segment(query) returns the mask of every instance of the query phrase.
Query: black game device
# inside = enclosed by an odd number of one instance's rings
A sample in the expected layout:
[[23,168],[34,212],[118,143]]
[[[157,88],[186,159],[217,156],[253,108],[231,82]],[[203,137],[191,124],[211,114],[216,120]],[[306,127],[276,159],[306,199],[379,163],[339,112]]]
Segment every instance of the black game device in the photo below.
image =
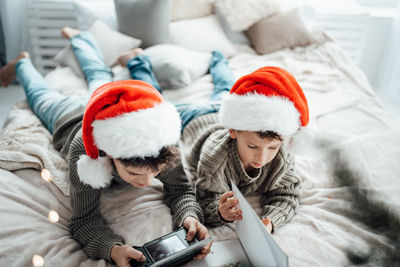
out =
[[204,247],[211,242],[210,238],[199,241],[195,238],[190,242],[186,241],[187,231],[184,227],[180,227],[175,231],[165,235],[146,243],[141,247],[134,246],[134,248],[142,252],[146,258],[146,262],[139,262],[135,260],[131,260],[130,263],[131,267],[158,266],[181,266],[191,261],[195,256],[199,254]]

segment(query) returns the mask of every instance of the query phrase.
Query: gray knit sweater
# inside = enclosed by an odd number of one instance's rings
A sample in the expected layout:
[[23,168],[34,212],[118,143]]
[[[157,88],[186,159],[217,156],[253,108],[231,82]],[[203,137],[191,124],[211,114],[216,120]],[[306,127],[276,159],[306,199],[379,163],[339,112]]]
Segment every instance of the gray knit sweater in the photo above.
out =
[[[103,192],[109,188],[94,189],[89,185],[82,183],[77,172],[77,162],[80,156],[86,154],[83,143],[82,137],[81,122],[83,110],[78,110],[62,118],[57,122],[54,134],[53,139],[55,145],[69,161],[70,195],[70,199],[72,210],[70,229],[73,238],[81,244],[86,254],[92,258],[101,258],[111,261],[110,257],[111,249],[115,244],[123,244],[124,242],[122,237],[113,233],[101,213],[99,209]],[[196,201],[195,194],[185,174],[179,159],[176,164],[168,169],[160,173],[157,178],[163,183],[166,203],[170,206],[172,212],[174,226],[181,226],[185,217],[192,216],[203,222],[203,216],[201,208]],[[114,167],[113,176],[113,181],[127,186],[132,186],[121,179]],[[105,156],[103,152],[100,156]]]
[[185,146],[189,148],[184,155],[190,172],[195,178],[195,186],[197,199],[203,210],[206,223],[213,226],[221,225],[226,222],[220,217],[218,210],[218,203],[221,195],[231,189],[231,179],[245,196],[255,192],[261,195],[261,204],[263,209],[262,218],[267,217],[271,219],[275,230],[292,217],[298,204],[300,180],[295,172],[294,163],[294,158],[284,150],[283,146],[273,160],[265,166],[259,169],[250,176],[244,169],[238,154],[236,140],[231,138],[228,130],[219,125],[217,114],[213,113],[198,117],[189,123],[183,133],[182,140]]

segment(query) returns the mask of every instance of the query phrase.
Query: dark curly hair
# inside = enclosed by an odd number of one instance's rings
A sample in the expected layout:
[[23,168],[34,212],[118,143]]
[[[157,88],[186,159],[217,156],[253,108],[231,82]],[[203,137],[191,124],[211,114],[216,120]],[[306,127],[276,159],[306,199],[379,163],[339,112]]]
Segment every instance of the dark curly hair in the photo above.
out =
[[282,142],[284,140],[282,136],[277,133],[273,131],[265,131],[261,132],[257,132],[257,135],[261,138],[269,139],[273,139],[278,140]]
[[159,165],[161,164],[165,164],[168,166],[167,167],[172,165],[179,156],[179,151],[178,146],[175,145],[171,146],[166,146],[161,149],[157,157],[140,157],[124,158],[120,158],[116,159],[118,160],[126,167],[130,166],[135,167],[146,167],[146,166],[150,168],[154,171],[158,171],[159,169]]

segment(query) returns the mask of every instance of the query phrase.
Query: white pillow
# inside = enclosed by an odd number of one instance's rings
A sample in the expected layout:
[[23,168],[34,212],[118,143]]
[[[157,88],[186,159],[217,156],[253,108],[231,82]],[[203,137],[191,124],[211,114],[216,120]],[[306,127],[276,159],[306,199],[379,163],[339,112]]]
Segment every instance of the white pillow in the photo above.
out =
[[236,49],[231,41],[226,36],[220,23],[215,15],[205,17],[187,20],[183,20],[172,22],[170,24],[170,43],[192,49],[205,52],[211,52],[214,50],[218,50],[223,53],[226,57],[230,57],[236,53]]
[[[113,30],[102,21],[98,20],[92,26],[89,31],[93,37],[96,41],[101,51],[106,65],[110,66],[115,63],[121,53],[128,51],[132,49],[140,46],[141,40],[137,39]],[[54,58],[56,62],[62,65],[71,67],[72,70],[80,76],[82,77],[84,76],[77,60],[70,44],[59,52]]]
[[114,30],[118,30],[117,23],[117,19],[115,10],[114,1],[112,0],[93,0],[87,1],[77,0],[73,0],[73,4],[78,24],[78,28],[81,30],[89,30],[95,21],[101,20]]
[[196,18],[201,17],[208,16],[213,14],[213,5],[212,0],[170,0],[170,17],[171,21],[179,20]]
[[252,44],[244,32],[240,31],[233,31],[230,27],[225,18],[218,7],[216,7],[215,10],[215,14],[219,20],[224,31],[226,35],[229,40],[236,44],[248,45],[249,46]]
[[248,29],[252,25],[262,19],[270,16],[278,12],[279,8],[276,0],[215,0],[215,6],[218,7],[221,12],[227,21],[231,29],[235,31],[242,31]]
[[174,45],[168,44],[160,44],[151,47],[144,50],[144,54],[150,58],[155,75],[162,89],[178,88],[185,87],[208,72],[209,67],[211,60],[211,53],[200,52]]

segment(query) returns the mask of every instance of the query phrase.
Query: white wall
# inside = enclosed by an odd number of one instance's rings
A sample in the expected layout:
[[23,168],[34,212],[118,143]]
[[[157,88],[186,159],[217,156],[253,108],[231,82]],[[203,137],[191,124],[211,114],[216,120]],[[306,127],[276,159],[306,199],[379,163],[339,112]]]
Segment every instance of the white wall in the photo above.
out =
[[360,66],[366,75],[372,87],[376,90],[379,86],[379,69],[382,64],[382,56],[384,53],[389,37],[391,26],[393,21],[393,17],[381,17],[371,16],[369,30],[365,44],[364,49],[363,55],[361,61]]

